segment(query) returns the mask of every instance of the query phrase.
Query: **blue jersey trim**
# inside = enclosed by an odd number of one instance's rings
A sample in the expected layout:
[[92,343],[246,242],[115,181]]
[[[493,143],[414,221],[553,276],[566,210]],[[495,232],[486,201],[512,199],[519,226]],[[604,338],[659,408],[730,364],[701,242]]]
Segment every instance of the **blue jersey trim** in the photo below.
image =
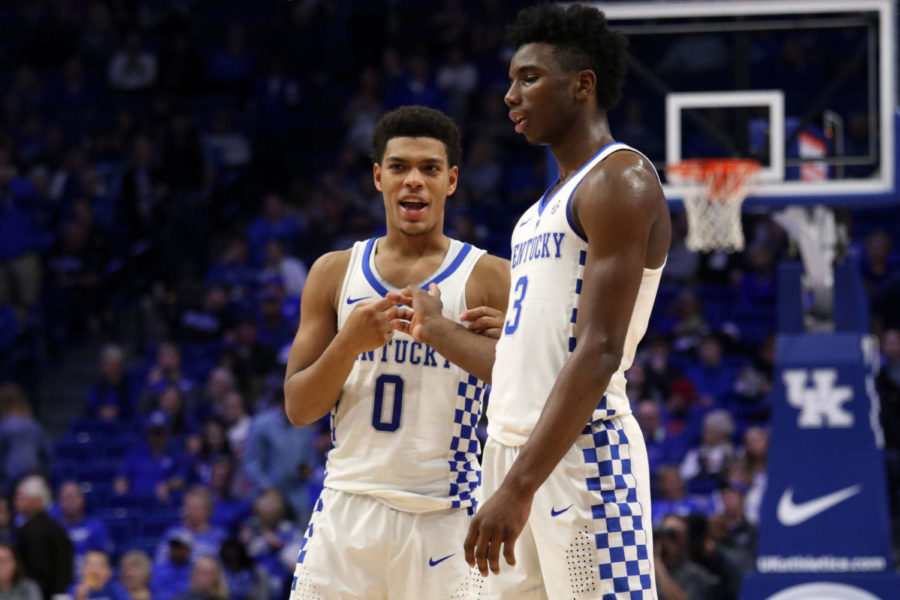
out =
[[448,267],[428,282],[422,285],[423,289],[427,290],[430,283],[438,284],[452,275],[460,266],[472,249],[471,244],[465,243],[458,253],[457,255]]
[[376,240],[376,238],[370,238],[367,242],[361,262],[362,269],[365,278],[375,291],[381,295],[383,298],[389,291],[378,279],[372,271],[370,267],[370,256]]
[[[572,200],[578,188],[584,180],[582,179],[575,186],[566,201],[566,216],[568,224],[574,233],[585,242],[588,241],[586,236],[575,226],[572,210]],[[626,144],[618,142],[613,142],[602,147],[579,171],[579,172],[600,154],[608,148],[618,145],[625,149],[629,148]]]
[[[367,281],[377,293],[384,297],[389,291],[379,280],[370,267],[371,255],[375,243],[377,238],[372,238],[367,241],[361,263],[364,276]],[[422,288],[427,290],[430,283],[434,283],[438,284],[452,275],[461,265],[473,248],[470,243],[464,243],[454,259],[446,268],[430,280],[422,285]]]
[[[559,190],[556,190],[549,198],[547,193],[559,184],[560,180],[558,177],[555,182],[546,190],[539,201],[538,210],[539,215],[542,215],[543,210],[549,203],[551,199],[555,197]],[[587,161],[579,168],[573,176],[576,177],[599,155],[611,146],[619,144],[625,146],[625,144],[618,142],[612,142],[603,146]]]

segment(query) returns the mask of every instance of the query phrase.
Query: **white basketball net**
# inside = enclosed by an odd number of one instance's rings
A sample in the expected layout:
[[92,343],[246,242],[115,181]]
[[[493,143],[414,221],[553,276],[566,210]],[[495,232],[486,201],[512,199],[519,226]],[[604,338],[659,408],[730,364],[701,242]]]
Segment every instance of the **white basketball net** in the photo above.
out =
[[732,252],[744,250],[745,242],[741,222],[741,206],[748,194],[748,185],[759,169],[759,164],[755,161],[736,159],[687,160],[669,167],[667,174],[669,180],[683,188],[683,200],[688,221],[686,244],[690,250],[704,252],[719,250]]

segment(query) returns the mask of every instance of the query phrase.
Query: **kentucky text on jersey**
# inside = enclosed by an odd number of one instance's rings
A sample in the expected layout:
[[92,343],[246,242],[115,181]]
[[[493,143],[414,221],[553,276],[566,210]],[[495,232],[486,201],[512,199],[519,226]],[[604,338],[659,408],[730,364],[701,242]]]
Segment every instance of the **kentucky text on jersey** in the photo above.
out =
[[[379,360],[384,363],[391,362],[398,364],[402,364],[408,361],[412,365],[421,365],[425,367],[441,367],[448,370],[451,364],[427,344],[406,340],[395,339],[389,341],[386,345],[379,349],[362,353],[356,359],[362,361],[372,361]],[[379,353],[379,358],[376,358],[376,353]]]
[[517,244],[513,247],[512,258],[512,269],[522,263],[538,259],[552,258],[557,259],[561,258],[561,247],[565,236],[565,232],[549,232],[537,235],[523,242]]

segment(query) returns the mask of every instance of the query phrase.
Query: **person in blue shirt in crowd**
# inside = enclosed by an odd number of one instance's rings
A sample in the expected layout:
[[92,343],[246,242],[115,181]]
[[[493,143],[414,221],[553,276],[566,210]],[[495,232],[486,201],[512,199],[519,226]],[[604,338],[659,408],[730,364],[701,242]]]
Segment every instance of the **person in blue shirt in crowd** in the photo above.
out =
[[129,494],[137,496],[154,496],[163,503],[167,503],[172,490],[180,489],[184,485],[187,464],[180,449],[170,442],[169,429],[170,425],[168,416],[165,412],[158,410],[150,414],[145,423],[145,438],[134,443],[129,449],[121,465],[113,486],[114,493],[120,495]]
[[193,564],[191,560],[191,553],[194,539],[188,530],[178,529],[168,533],[164,538],[168,546],[168,557],[162,562],[154,565],[150,584],[153,600],[170,600],[188,591]]
[[168,530],[157,548],[155,560],[156,564],[165,564],[169,557],[171,546],[167,541],[178,536],[179,532],[189,534],[192,540],[191,561],[201,556],[209,556],[218,557],[222,543],[227,536],[227,532],[220,526],[211,524],[210,520],[213,510],[213,501],[209,490],[201,486],[194,486],[185,494],[183,504],[183,517],[182,521]]
[[95,550],[103,552],[107,556],[111,555],[114,549],[112,540],[105,524],[101,519],[87,515],[84,495],[75,481],[69,480],[64,482],[59,486],[57,494],[57,505],[50,513],[66,531],[72,543],[74,558],[74,572],[79,574],[88,553]]
[[0,441],[0,471],[4,479],[7,491],[10,491],[10,486],[28,474],[48,472],[51,460],[50,439],[41,424],[33,417],[31,406],[22,389],[13,384],[0,386]]
[[113,574],[107,554],[100,550],[90,550],[85,555],[79,578],[70,588],[69,595],[74,600],[131,600],[127,592],[118,581],[113,580]]
[[284,401],[280,377],[277,382],[269,385],[270,389],[267,407],[253,418],[246,443],[243,467],[245,473],[254,486],[253,495],[258,496],[273,487],[285,498],[292,509],[295,521],[305,523],[308,519],[314,499],[309,492],[307,481],[319,459],[315,444],[317,433],[315,427],[295,428],[289,421],[283,409]]
[[240,537],[246,543],[249,554],[264,570],[267,578],[268,594],[272,600],[283,597],[286,583],[290,581],[296,562],[295,556],[299,554],[303,539],[303,532],[297,525],[286,518],[286,508],[283,497],[274,489],[269,489],[254,501],[254,514],[241,529]]

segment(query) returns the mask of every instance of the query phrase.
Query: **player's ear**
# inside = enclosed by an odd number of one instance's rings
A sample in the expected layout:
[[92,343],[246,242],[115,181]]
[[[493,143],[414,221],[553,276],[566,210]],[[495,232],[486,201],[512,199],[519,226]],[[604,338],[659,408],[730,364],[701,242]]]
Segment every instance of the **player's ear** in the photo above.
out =
[[382,191],[381,174],[381,166],[377,163],[373,163],[373,177],[375,186],[378,191]]
[[447,192],[447,196],[452,195],[455,191],[458,181],[458,166],[452,166],[448,172],[449,178]]
[[574,75],[574,84],[576,97],[580,99],[586,99],[594,96],[597,79],[595,72],[589,69],[581,71]]

